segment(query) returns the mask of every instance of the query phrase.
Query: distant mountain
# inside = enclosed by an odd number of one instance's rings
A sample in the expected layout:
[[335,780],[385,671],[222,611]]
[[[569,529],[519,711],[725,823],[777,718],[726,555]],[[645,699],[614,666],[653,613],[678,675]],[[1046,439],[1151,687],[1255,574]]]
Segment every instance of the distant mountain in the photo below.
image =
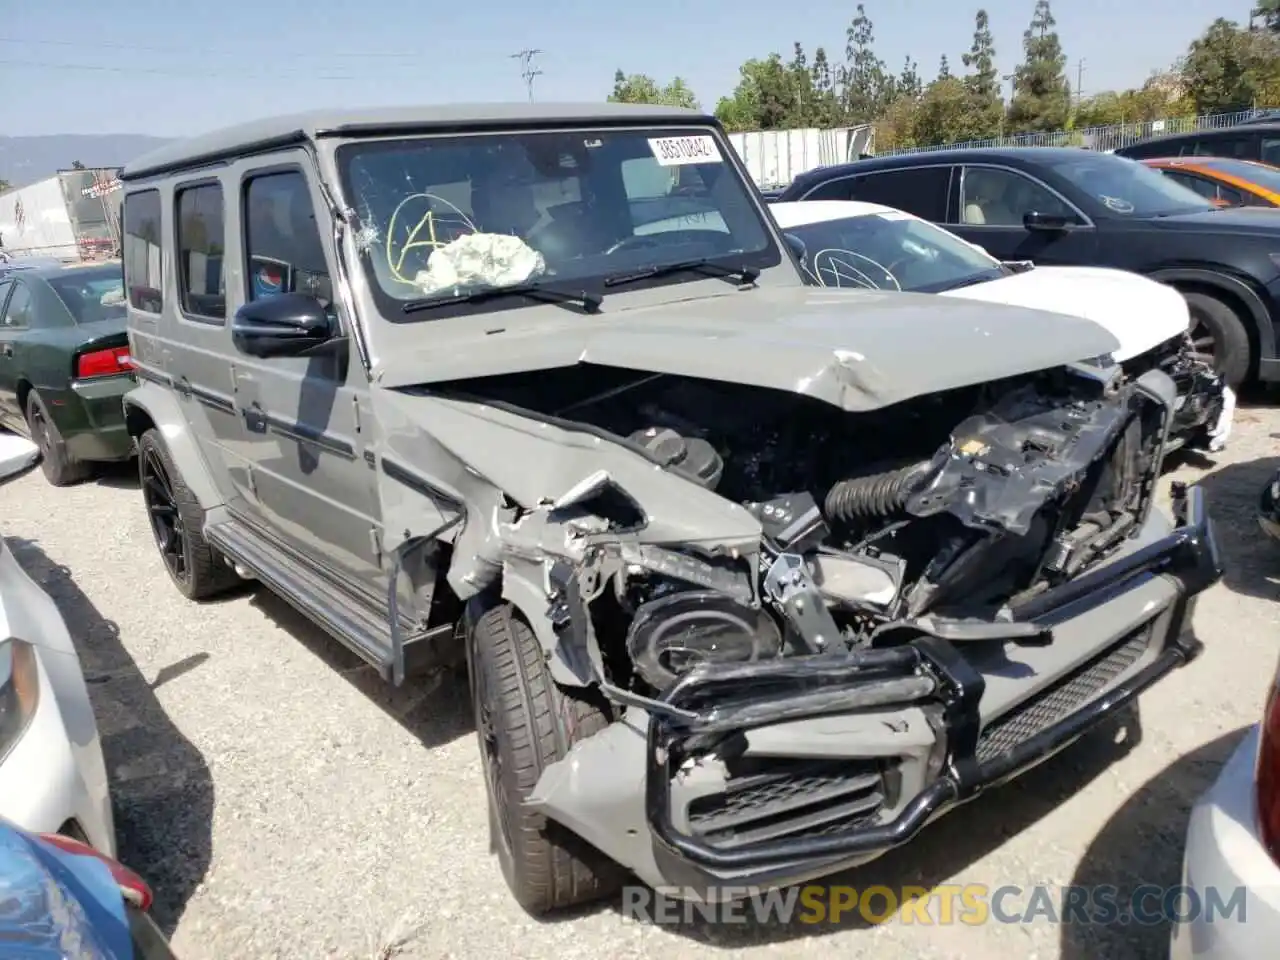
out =
[[91,168],[120,166],[162,144],[168,142],[169,138],[130,134],[91,135],[0,136],[0,180],[6,180],[15,188],[52,176],[57,170],[70,168],[76,160]]

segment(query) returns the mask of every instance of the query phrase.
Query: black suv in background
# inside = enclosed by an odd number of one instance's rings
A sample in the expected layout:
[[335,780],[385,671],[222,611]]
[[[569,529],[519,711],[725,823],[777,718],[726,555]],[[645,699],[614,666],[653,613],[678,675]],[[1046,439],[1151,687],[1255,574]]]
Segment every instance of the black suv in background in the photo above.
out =
[[1116,149],[1114,155],[1135,159],[1148,159],[1187,156],[1209,156],[1258,161],[1280,166],[1280,120],[1265,118],[1226,128],[1199,130],[1147,139]]
[[1028,260],[1045,265],[1090,265],[1130,270],[1174,286],[1184,294],[1192,316],[1194,337],[1232,387],[1252,378],[1280,382],[1280,331],[1280,209],[1222,210],[1153,169],[1122,157],[1073,148],[995,148],[952,150],[883,157],[811,170],[797,177],[777,200],[859,200],[893,206],[934,222],[1006,261]]

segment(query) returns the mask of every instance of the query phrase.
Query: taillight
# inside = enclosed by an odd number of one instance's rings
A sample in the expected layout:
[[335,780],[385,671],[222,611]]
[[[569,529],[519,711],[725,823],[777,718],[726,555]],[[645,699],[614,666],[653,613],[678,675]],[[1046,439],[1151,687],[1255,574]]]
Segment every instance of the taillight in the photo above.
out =
[[149,910],[153,901],[152,891],[142,878],[131,870],[84,843],[61,834],[40,834],[41,839],[67,853],[93,857],[107,867],[124,897],[143,912]]
[[1259,829],[1264,844],[1275,861],[1280,864],[1280,681],[1273,684],[1267,698],[1260,730],[1260,738],[1255,771]]
[[129,346],[93,351],[79,355],[77,359],[76,378],[81,379],[116,375],[131,371],[133,367]]

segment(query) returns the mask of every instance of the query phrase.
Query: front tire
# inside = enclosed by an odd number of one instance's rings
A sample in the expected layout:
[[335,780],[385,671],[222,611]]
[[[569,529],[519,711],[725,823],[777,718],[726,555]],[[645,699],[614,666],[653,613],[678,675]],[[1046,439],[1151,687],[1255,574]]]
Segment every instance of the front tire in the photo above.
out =
[[1192,338],[1198,353],[1203,353],[1205,345],[1211,345],[1212,361],[1215,371],[1221,375],[1228,386],[1235,390],[1245,381],[1252,367],[1252,352],[1248,331],[1244,321],[1230,305],[1215,297],[1204,293],[1188,292],[1183,295],[1188,305],[1192,323]]
[[186,598],[193,600],[203,600],[224,592],[241,581],[203,537],[204,511],[197,499],[183,481],[158,431],[154,428],[143,433],[138,442],[139,479],[155,542],[170,578]]
[[523,909],[535,916],[607,897],[621,885],[624,870],[564,826],[522,807],[544,769],[567,755],[572,745],[605,728],[609,721],[601,708],[559,690],[546,667],[543,651],[533,632],[510,604],[502,604],[482,614],[469,635],[468,646],[472,699],[488,797],[491,840],[508,886]]

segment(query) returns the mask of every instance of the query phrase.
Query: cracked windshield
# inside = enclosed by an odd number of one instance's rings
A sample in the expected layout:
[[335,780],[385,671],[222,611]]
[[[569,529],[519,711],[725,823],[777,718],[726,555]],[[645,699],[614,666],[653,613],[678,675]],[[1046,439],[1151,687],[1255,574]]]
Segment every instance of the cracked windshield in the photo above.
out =
[[360,219],[359,246],[381,309],[396,320],[407,305],[449,300],[481,291],[531,285],[580,290],[614,285],[671,282],[706,276],[717,264],[736,272],[780,263],[780,255],[761,222],[761,215],[716,137],[684,131],[600,131],[406,140],[375,144],[348,144],[337,151],[344,187]]
[[791,226],[785,231],[799,241],[804,249],[800,259],[806,272],[816,284],[827,287],[854,287],[915,292],[937,292],[1001,276],[1005,272],[999,263],[966,242],[923,221],[895,210]]

